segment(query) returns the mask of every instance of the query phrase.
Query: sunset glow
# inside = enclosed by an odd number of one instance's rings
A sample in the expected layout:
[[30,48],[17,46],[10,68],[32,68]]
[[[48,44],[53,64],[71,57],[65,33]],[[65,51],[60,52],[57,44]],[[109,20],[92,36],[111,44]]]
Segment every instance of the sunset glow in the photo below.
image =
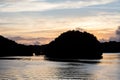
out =
[[0,3],[0,35],[2,35],[16,41],[16,42],[26,44],[44,44],[48,43],[56,37],[62,33],[68,30],[71,30],[82,29],[89,32],[94,34],[99,40],[103,39],[105,40],[109,40],[110,37],[114,37],[116,29],[120,26],[120,0],[1,0]]

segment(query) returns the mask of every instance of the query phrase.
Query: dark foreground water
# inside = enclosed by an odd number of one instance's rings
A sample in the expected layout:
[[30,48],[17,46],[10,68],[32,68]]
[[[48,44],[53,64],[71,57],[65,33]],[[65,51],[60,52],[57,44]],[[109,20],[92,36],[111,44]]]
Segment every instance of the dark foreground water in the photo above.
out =
[[5,58],[0,60],[0,80],[120,80],[120,54],[112,53],[110,54],[105,54],[103,55],[103,59],[99,60],[83,60],[79,62],[60,62],[50,61],[44,60],[43,56],[39,57],[34,57],[36,56],[30,57],[7,57],[10,59]]

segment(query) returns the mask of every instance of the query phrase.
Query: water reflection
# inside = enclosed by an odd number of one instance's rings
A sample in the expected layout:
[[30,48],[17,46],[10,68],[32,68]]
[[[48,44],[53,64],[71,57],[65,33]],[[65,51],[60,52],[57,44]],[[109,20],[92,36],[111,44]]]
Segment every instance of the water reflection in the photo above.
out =
[[73,63],[69,62],[67,63],[66,63],[64,67],[56,67],[56,75],[59,77],[56,79],[69,79],[67,80],[72,79],[79,79],[77,80],[84,79],[82,80],[86,79],[85,80],[92,78],[91,75],[92,74],[87,71],[88,69],[87,65],[85,68],[85,64],[79,63]]
[[0,80],[119,80],[120,78],[119,73],[120,75],[119,65],[120,67],[120,54],[104,54],[103,57],[103,59],[99,60],[82,60],[78,62],[62,62],[52,61],[44,60],[43,58],[39,59],[38,57],[28,57],[24,59],[25,58],[18,60],[19,59],[9,60],[0,60]]
[[93,77],[97,77],[98,79],[99,80],[119,80],[120,78],[119,76],[120,72],[119,68],[120,64],[120,54],[114,53],[110,53],[112,54],[103,54],[104,57],[103,58],[101,61],[101,63],[97,65],[97,69],[98,67],[97,71],[96,69],[94,73],[98,73],[99,74],[94,74]]
[[0,57],[0,60],[32,60],[30,61],[35,60],[44,60],[44,55],[40,55],[42,56],[12,56],[4,57]]
[[119,65],[120,63],[120,53],[108,53],[110,54],[107,53],[102,55],[104,56],[102,60],[101,58],[101,64],[104,65],[102,64],[106,65],[110,64],[108,65],[114,65],[112,64],[117,65]]

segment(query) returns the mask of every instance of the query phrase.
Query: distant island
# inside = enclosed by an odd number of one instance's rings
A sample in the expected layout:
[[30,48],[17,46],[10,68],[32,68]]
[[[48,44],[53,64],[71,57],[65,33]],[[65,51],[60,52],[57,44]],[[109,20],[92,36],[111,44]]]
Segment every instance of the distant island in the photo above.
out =
[[98,59],[102,58],[102,53],[112,53],[110,52],[116,53],[120,52],[120,42],[117,42],[113,41],[100,43],[94,35],[84,31],[85,32],[82,32],[73,30],[71,31],[67,31],[63,33],[48,44],[42,45],[29,45],[19,44],[14,41],[4,37],[5,36],[0,35],[0,57],[7,56],[33,56],[33,54],[38,55],[44,55],[49,59]]
[[46,46],[45,54],[48,59],[56,59],[54,60],[59,59],[57,60],[62,59],[98,59],[102,58],[102,48],[100,43],[94,35],[86,32],[82,32],[73,30],[72,31],[68,31],[63,33],[53,41],[49,43],[47,47]]
[[2,36],[0,36],[0,55],[1,57],[6,56],[33,56],[33,53],[37,55],[39,54],[40,55],[42,54],[40,53],[41,51],[41,46],[37,45],[27,45],[19,44],[14,41],[8,39]]
[[104,53],[120,53],[120,42],[112,41],[107,42],[101,43],[102,47]]

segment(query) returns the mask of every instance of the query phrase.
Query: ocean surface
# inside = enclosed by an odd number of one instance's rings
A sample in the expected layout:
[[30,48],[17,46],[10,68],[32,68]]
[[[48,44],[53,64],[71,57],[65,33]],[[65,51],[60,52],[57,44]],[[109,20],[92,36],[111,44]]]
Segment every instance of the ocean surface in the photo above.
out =
[[104,53],[103,55],[103,59],[99,60],[81,60],[77,62],[61,62],[45,60],[44,57],[45,56],[39,56],[25,57],[27,56],[21,57],[17,56],[13,57],[5,57],[2,59],[0,59],[0,80],[120,80],[120,53]]

